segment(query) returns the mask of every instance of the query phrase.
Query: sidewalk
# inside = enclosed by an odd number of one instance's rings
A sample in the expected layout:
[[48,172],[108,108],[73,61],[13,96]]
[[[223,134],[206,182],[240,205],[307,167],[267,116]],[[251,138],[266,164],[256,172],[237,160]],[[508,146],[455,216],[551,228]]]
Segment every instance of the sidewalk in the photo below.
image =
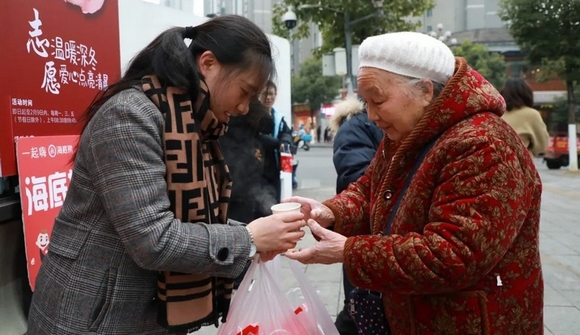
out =
[[315,148],[332,148],[333,146],[333,142],[317,142],[315,143],[309,143],[310,147]]
[[580,179],[580,175],[571,173],[564,169],[551,171],[546,169],[540,171],[543,183],[542,210],[540,233],[540,246],[545,284],[544,303],[544,322],[546,335],[563,335],[580,334]]

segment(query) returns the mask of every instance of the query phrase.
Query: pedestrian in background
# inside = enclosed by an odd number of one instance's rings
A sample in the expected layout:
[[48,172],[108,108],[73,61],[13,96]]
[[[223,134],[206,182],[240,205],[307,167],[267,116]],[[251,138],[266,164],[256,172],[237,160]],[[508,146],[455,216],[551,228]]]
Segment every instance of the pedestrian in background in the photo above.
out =
[[277,94],[277,87],[274,82],[270,80],[266,86],[265,90],[261,95],[262,101],[267,110],[266,116],[260,119],[260,139],[262,143],[264,163],[264,173],[262,177],[264,188],[268,190],[268,198],[265,199],[264,206],[268,208],[268,213],[263,213],[264,215],[269,214],[269,207],[281,201],[281,183],[280,174],[281,170],[280,159],[280,152],[287,148],[292,151],[292,133],[282,114],[276,111],[273,107],[275,103]]
[[[335,113],[330,120],[330,128],[336,134],[333,146],[333,162],[337,174],[336,191],[338,195],[347,188],[349,184],[356,181],[363,175],[376,153],[384,134],[374,123],[370,121],[361,101],[354,99],[349,99],[336,105]],[[337,316],[335,323],[340,335],[358,335],[356,325],[350,315],[349,300],[349,294],[354,288],[348,279],[344,266],[343,267],[343,289],[345,296],[344,306]]]
[[525,146],[534,157],[544,154],[548,146],[549,136],[546,125],[542,118],[540,113],[534,108],[533,91],[529,85],[522,78],[509,78],[500,91],[506,103],[506,112],[502,117],[518,134],[524,143]]

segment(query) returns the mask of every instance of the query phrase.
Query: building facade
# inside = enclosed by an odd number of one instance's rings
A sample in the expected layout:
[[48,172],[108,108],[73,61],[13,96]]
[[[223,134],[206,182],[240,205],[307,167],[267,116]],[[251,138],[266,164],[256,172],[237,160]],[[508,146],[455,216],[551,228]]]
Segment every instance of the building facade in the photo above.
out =
[[449,35],[457,44],[465,40],[483,44],[492,52],[500,52],[504,57],[508,65],[507,73],[508,77],[524,77],[530,84],[534,90],[534,100],[538,106],[548,107],[554,99],[565,95],[565,86],[561,80],[550,80],[546,82],[539,82],[535,80],[537,70],[526,68],[525,55],[511,36],[505,24],[499,16],[500,0],[441,0],[436,2],[434,8],[425,12],[421,17],[410,18],[410,20],[421,24],[417,31],[425,33],[435,33],[439,35]]
[[425,32],[433,31],[437,29],[438,24],[443,24],[444,29],[454,32],[477,29],[503,28],[504,24],[498,16],[499,4],[499,0],[447,0],[443,1],[437,1],[435,6],[432,10],[428,10],[422,17],[418,18],[421,23],[420,31]]

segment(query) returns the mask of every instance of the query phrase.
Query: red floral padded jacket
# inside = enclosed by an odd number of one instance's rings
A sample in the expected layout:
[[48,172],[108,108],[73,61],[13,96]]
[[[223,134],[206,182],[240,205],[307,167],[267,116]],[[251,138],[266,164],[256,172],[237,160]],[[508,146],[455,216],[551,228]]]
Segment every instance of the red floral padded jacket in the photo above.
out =
[[[349,280],[356,286],[382,292],[386,315],[394,335],[418,335],[517,334],[534,335],[543,333],[543,285],[539,249],[539,233],[541,182],[531,157],[517,134],[500,117],[505,108],[505,102],[498,92],[482,76],[467,65],[464,59],[457,57],[455,74],[410,135],[398,146],[385,138],[367,172],[346,190],[324,203],[333,211],[336,218],[334,230],[349,237],[343,254]],[[437,136],[438,140],[420,165],[403,197],[389,235],[381,236],[407,175],[424,145]]]

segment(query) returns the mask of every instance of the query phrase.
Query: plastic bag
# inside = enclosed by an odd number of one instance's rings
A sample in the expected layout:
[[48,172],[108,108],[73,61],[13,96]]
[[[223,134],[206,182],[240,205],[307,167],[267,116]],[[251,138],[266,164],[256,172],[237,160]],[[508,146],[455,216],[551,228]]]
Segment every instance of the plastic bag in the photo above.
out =
[[[259,260],[259,255],[252,262],[233,300],[226,322],[218,329],[218,335],[304,335],[309,333],[301,321],[294,312],[293,307],[272,273],[274,268]],[[260,276],[254,279],[257,269]]]
[[295,313],[303,324],[307,329],[307,334],[312,335],[340,335],[318,293],[307,278],[300,265],[297,261],[288,259],[289,266],[297,281],[299,286],[288,293],[291,297],[290,300],[294,302]]

